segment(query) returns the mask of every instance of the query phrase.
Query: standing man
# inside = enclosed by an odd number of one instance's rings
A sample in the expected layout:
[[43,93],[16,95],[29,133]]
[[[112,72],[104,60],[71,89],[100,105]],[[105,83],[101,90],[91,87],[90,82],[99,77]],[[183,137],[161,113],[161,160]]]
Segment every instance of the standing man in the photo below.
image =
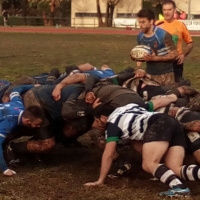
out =
[[[179,21],[174,18],[174,15],[176,11],[176,5],[174,1],[170,0],[166,0],[162,5],[162,9],[164,18],[164,20],[156,22],[156,25],[170,33],[175,44],[177,48],[178,55],[175,61],[174,62],[173,67],[175,78],[175,82],[179,82],[183,80],[183,63],[185,58],[191,51],[193,47],[193,41],[187,28],[185,24],[184,23]],[[184,51],[182,47],[183,41],[187,44],[186,45]]]
[[154,80],[158,82],[161,86],[167,85],[169,86],[174,84],[173,62],[176,58],[177,54],[176,47],[173,42],[172,37],[169,33],[162,29],[154,25],[155,16],[153,12],[149,9],[141,9],[137,14],[137,16],[141,32],[138,34],[137,39],[138,44],[142,45],[146,45],[150,47],[152,52],[152,54],[148,54],[144,57],[144,61],[146,61],[146,71],[149,78]]

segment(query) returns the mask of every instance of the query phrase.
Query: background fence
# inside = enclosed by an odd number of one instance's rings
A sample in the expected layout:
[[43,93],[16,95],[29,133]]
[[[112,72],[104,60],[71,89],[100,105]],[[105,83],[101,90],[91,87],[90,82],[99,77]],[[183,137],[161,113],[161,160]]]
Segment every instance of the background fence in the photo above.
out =
[[[97,17],[84,17],[68,18],[70,17],[63,18],[59,18],[53,17],[55,18],[48,17],[45,19],[44,20],[42,16],[40,17],[22,17],[10,16],[8,19],[8,26],[43,26],[47,25],[52,26],[58,26],[77,27],[99,27],[99,22]],[[136,23],[136,18],[129,19],[123,18],[125,19],[118,18],[114,18],[116,19],[113,19],[112,24],[113,27],[125,27],[127,26],[133,28],[138,28],[138,26]],[[4,25],[3,18],[1,15],[0,20],[0,26]]]

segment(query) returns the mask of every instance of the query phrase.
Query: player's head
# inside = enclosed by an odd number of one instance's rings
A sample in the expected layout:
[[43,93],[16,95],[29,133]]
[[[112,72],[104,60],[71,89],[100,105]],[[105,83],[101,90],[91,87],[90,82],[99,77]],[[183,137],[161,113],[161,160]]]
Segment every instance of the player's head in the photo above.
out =
[[36,106],[31,106],[26,109],[25,110],[22,114],[22,123],[25,127],[26,126],[34,128],[40,127],[42,123],[44,120],[45,116],[43,111],[40,107]]
[[174,19],[174,15],[176,11],[176,5],[174,1],[170,0],[166,0],[162,5],[163,17],[164,15],[165,20],[170,21],[172,21]]
[[66,138],[71,138],[69,139],[76,138],[77,138],[85,133],[91,129],[92,124],[94,120],[93,116],[89,115],[90,116],[82,117],[81,117],[77,119],[66,119],[64,124],[63,131],[64,134]]
[[143,9],[141,10],[137,13],[138,22],[140,27],[140,28],[142,32],[147,33],[151,30],[154,24],[155,19],[155,15],[153,11],[149,9]]
[[107,122],[108,117],[115,109],[114,107],[108,104],[101,104],[94,109],[94,113],[95,123],[99,125],[99,127],[105,127],[105,126]]

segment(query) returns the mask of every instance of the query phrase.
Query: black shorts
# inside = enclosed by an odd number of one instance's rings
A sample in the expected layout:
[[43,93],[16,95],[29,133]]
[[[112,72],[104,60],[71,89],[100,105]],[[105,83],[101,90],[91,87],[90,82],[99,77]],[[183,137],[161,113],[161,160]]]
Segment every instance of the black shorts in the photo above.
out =
[[146,98],[144,99],[148,101],[153,97],[159,95],[163,95],[165,94],[165,90],[161,89],[163,88],[159,86],[147,85],[142,88],[138,88],[138,93],[142,98]]
[[175,119],[165,114],[156,114],[151,117],[148,123],[148,127],[147,130],[144,135],[143,142],[144,143],[156,141],[165,141],[169,142],[170,146],[181,146],[185,148],[186,146],[186,140],[183,128],[179,122]]

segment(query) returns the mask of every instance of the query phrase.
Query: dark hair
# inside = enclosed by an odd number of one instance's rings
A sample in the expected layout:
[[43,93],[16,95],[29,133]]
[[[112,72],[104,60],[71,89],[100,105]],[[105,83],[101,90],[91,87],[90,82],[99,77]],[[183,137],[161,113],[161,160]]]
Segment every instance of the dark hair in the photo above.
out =
[[70,66],[66,66],[65,70],[68,76],[72,71],[76,70],[79,70],[78,66],[74,65],[68,65]]
[[93,112],[94,116],[94,117],[99,118],[101,115],[106,116],[108,117],[115,109],[114,107],[108,104],[101,104],[95,108]]
[[83,117],[76,119],[68,119],[64,122],[64,126],[69,126],[70,128],[70,126],[76,131],[76,135],[77,137],[82,135],[91,129],[92,123],[93,125],[94,120],[93,116],[85,116],[87,117]]
[[41,119],[43,121],[45,119],[45,115],[43,111],[40,107],[36,106],[29,106],[29,107],[25,109],[22,115],[22,117],[30,119],[32,121],[34,121],[36,119]]
[[137,17],[140,18],[146,18],[150,21],[151,20],[155,20],[155,15],[153,11],[149,9],[144,9],[140,10],[137,14]]
[[172,0],[165,0],[162,5],[163,6],[169,4],[170,4],[174,7],[172,8],[176,8],[176,3]]

